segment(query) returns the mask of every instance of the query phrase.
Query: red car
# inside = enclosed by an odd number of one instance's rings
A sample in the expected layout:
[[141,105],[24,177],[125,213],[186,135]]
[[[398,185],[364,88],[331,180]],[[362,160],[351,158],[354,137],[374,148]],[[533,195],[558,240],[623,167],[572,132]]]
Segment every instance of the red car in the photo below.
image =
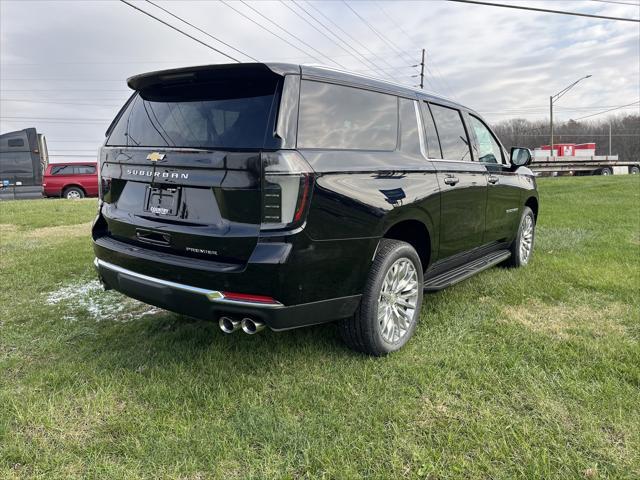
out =
[[43,179],[43,183],[44,195],[48,197],[64,197],[70,199],[82,198],[86,196],[98,196],[98,186],[97,163],[61,163],[49,164],[46,169]]

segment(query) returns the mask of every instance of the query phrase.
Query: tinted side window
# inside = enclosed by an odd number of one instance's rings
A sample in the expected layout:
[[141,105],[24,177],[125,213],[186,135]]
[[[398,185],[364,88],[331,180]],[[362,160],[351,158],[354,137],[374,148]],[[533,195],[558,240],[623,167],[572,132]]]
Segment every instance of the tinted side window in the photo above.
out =
[[298,148],[352,149],[371,150],[394,150],[397,144],[398,122],[397,97],[356,88],[311,81],[301,81],[301,98],[299,112],[298,137]]
[[86,165],[75,166],[75,172],[73,173],[80,174],[86,174],[84,175],[90,174],[94,174],[96,173],[96,169],[94,166]]
[[502,149],[487,126],[479,119],[473,115],[469,115],[472,127],[475,134],[478,146],[477,147],[477,152],[479,161],[485,163],[503,163]]
[[429,154],[429,158],[442,159],[442,154],[438,135],[432,115],[429,106],[427,102],[422,102],[422,110],[427,140]]
[[472,161],[468,138],[464,126],[460,112],[458,110],[438,105],[430,104],[437,129],[442,151],[443,159],[451,160]]
[[399,98],[400,126],[400,145],[399,147],[401,151],[418,155],[421,155],[419,128],[416,113],[415,101],[404,98]]
[[24,145],[24,140],[19,138],[17,139],[9,139],[8,142],[8,146],[11,147],[23,147]]
[[56,166],[52,167],[51,171],[51,175],[68,175],[73,174],[73,166],[63,165],[61,166]]

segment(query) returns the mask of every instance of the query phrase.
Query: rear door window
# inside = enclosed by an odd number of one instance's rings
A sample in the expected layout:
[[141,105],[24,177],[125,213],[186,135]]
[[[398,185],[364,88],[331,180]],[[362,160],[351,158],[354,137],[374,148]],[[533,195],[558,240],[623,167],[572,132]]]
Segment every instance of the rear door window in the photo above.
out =
[[69,165],[64,165],[60,166],[56,166],[52,167],[51,171],[51,175],[70,175],[74,173],[73,171],[73,167]]
[[449,160],[468,161],[472,160],[468,137],[463,122],[460,111],[456,109],[434,104],[430,104],[439,138],[442,152],[442,158]]
[[352,87],[305,80],[301,84],[301,88],[297,146],[303,148],[392,151],[396,149],[398,132],[398,100],[395,96]]
[[277,82],[253,82],[249,79],[245,81],[230,81],[184,86],[167,86],[139,92],[123,113],[114,127],[107,142],[109,146],[178,147],[207,148],[262,148],[273,105]]
[[429,158],[442,159],[442,154],[438,137],[438,133],[436,129],[431,111],[427,102],[422,102],[422,110],[425,126],[425,130],[429,155]]

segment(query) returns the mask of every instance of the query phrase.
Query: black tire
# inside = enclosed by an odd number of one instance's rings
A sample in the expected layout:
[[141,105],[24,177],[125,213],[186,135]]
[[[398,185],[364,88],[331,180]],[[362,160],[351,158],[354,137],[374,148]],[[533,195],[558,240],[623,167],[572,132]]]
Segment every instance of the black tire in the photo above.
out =
[[638,166],[631,166],[629,170],[629,173],[633,175],[635,175],[640,174],[640,167]]
[[[412,336],[419,320],[423,296],[423,272],[420,259],[414,248],[409,244],[398,240],[382,239],[380,243],[369,273],[360,305],[353,317],[340,321],[339,330],[343,340],[352,349],[374,356],[384,356],[403,347]],[[378,318],[378,310],[383,284],[389,270],[401,259],[406,259],[410,261],[417,275],[417,301],[409,322],[408,327],[397,341],[389,341],[384,338],[382,325]]]
[[[506,266],[516,268],[525,266],[529,264],[533,255],[533,251],[535,244],[535,232],[536,218],[531,208],[525,206],[523,210],[516,237],[510,247],[511,256],[505,263]],[[523,239],[523,233],[528,217],[532,223],[531,244],[529,254],[524,259],[521,253],[521,246]]]
[[606,167],[600,170],[600,175],[606,176],[614,174],[610,168]]
[[68,199],[77,199],[86,197],[84,192],[81,188],[77,187],[69,187],[64,190],[62,197]]

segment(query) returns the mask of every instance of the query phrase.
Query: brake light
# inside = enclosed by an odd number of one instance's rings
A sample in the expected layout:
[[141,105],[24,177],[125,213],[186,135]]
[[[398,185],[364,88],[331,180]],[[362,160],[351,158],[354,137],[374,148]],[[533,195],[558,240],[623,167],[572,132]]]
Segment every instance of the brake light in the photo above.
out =
[[224,300],[238,301],[256,303],[276,305],[280,303],[271,297],[259,295],[248,294],[229,292],[224,291],[222,292]]
[[101,200],[109,200],[107,197],[111,189],[111,178],[104,177],[102,172],[103,166],[103,162],[105,161],[104,154],[102,147],[98,156],[97,166],[98,186],[98,195]]
[[309,165],[299,153],[294,151],[267,152],[263,154],[262,212],[262,218],[261,229],[266,230],[291,229],[303,224],[310,198],[313,176],[313,171]]

